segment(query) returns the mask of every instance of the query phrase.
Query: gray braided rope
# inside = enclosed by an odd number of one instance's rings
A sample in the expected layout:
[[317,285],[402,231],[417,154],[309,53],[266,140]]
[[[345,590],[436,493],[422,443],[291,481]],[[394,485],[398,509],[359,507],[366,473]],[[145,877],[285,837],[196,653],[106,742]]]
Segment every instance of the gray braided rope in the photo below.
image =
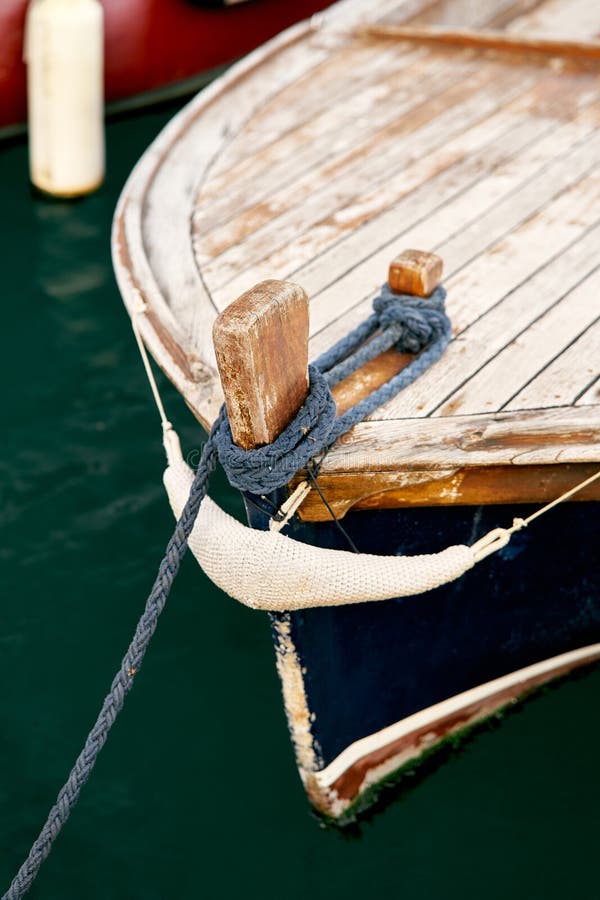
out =
[[[219,458],[233,487],[256,494],[268,493],[289,482],[293,476],[311,460],[376,409],[414,381],[442,355],[451,337],[451,324],[445,312],[445,289],[440,286],[427,298],[394,294],[386,282],[373,302],[374,312],[370,317],[318,358],[309,368],[310,392],[303,406],[294,419],[273,443],[253,450],[245,451],[235,445],[226,418],[217,436]],[[335,405],[330,388],[392,346],[401,352],[417,354],[405,368],[378,389],[337,418]]]
[[187,502],[167,547],[156,578],[131,642],[116,674],[95,723],[86,740],[85,744],[55,802],[40,833],[2,900],[19,900],[30,888],[43,862],[49,854],[53,844],[78,800],[82,788],[89,778],[100,752],[133,684],[134,676],[138,672],[186,550],[188,538],[207,490],[209,477],[216,464],[217,458],[215,435],[221,424],[220,416],[212,429],[204,449]]
[[[451,326],[444,310],[445,291],[439,287],[429,299],[393,294],[386,284],[373,302],[374,314],[324,354],[310,368],[310,389],[304,404],[293,421],[271,445],[245,452],[234,444],[225,407],[221,409],[204,447],[187,502],[170,540],[140,620],[94,725],[36,840],[2,900],[19,900],[27,893],[77,801],[82,788],[90,776],[100,752],[133,684],[134,676],[139,670],[178,571],[201,504],[207,492],[209,477],[219,459],[232,485],[255,494],[267,493],[288,483],[294,474],[375,409],[413,381],[441,355],[451,337]],[[338,418],[329,386],[335,384],[391,346],[418,354],[413,361],[383,386]]]

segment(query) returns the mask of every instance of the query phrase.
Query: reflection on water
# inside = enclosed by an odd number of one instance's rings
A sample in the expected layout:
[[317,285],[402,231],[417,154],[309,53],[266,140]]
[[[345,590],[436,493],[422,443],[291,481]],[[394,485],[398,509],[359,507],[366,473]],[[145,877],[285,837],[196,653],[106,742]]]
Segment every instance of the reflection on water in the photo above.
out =
[[[87,220],[87,209],[84,201],[72,203],[53,201],[34,204],[36,227],[36,282],[41,294],[57,302],[58,308],[65,307],[70,308],[71,302],[77,302],[85,295],[108,285],[112,279],[105,260],[97,261],[94,250],[106,237],[103,228],[103,221],[99,218],[93,222]],[[64,325],[72,326],[73,322],[66,316]]]
[[[492,734],[485,734],[366,826],[354,842],[320,827],[308,811],[295,770],[283,716],[266,618],[229,601],[206,581],[192,560],[184,565],[137,685],[78,807],[30,896],[53,900],[212,898],[231,900],[253,892],[263,900],[400,896],[404,898],[559,898],[596,895],[599,792],[597,765],[599,672],[553,690]],[[139,154],[173,110],[111,123],[108,130],[108,181],[99,193],[72,204],[32,198],[27,183],[24,145],[0,147],[0,175],[4,208],[1,351],[3,402],[0,466],[0,724],[0,888],[6,884],[33,838],[95,715],[148,592],[172,524],[161,482],[163,463],[158,422],[114,282],[109,253],[110,220],[120,187]],[[168,390],[166,401],[189,451],[203,439],[178,397]],[[218,479],[214,492],[239,512],[239,502]]]

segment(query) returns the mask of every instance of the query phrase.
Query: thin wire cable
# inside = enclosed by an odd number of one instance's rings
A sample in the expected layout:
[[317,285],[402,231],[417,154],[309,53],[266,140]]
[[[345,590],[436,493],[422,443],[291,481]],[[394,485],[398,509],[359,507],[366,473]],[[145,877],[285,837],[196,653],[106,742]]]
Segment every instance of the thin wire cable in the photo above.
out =
[[172,424],[167,416],[153,371],[151,365],[147,351],[136,320],[136,316],[144,313],[145,309],[145,305],[137,310],[131,320],[132,328],[153,397],[158,410],[164,432],[172,428]]
[[317,479],[319,472],[319,466],[315,466],[316,470],[316,475],[313,469],[313,465],[309,463],[306,469],[308,475],[321,500],[336,526],[354,553],[360,553],[350,536],[339,520],[323,493]]
[[600,469],[596,473],[589,477],[544,506],[523,520],[524,524],[527,525],[556,506],[578,493],[586,487],[600,478]]

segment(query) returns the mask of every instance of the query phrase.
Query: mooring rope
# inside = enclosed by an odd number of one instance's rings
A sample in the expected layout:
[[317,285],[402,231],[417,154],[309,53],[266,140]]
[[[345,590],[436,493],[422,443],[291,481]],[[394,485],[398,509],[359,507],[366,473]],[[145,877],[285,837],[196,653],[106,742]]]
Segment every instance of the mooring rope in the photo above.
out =
[[78,799],[82,788],[89,778],[100,752],[133,684],[135,676],[139,670],[187,548],[187,542],[202,501],[206,495],[209,477],[216,464],[217,454],[214,428],[204,448],[188,500],[169,541],[155,581],[132,639],[101,708],[100,712],[68,777],[48,815],[46,822],[2,900],[18,900],[27,893]]
[[[157,576],[132,639],[94,725],[33,846],[2,900],[18,900],[26,894],[76,803],[139,670],[178,571],[203,500],[206,496],[210,474],[219,459],[235,487],[257,494],[271,491],[288,483],[291,477],[369,413],[414,380],[441,355],[450,337],[450,325],[443,308],[444,294],[440,288],[428,299],[393,295],[385,285],[374,303],[375,314],[310,366],[309,394],[296,418],[272,445],[250,451],[242,451],[233,444],[225,407],[221,409],[208,437],[184,507],[159,568]],[[390,346],[419,353],[414,360],[380,389],[336,419],[330,387]],[[600,477],[600,471],[524,520],[516,519],[511,529],[496,529],[473,546],[481,559],[505,545],[513,533]],[[133,328],[161,418],[166,446],[175,436],[165,412],[137,323],[134,318]]]
[[[287,484],[295,474],[376,409],[414,381],[442,355],[451,338],[451,323],[445,312],[446,291],[440,286],[427,298],[394,294],[386,282],[373,302],[374,311],[370,317],[318,358],[309,368],[309,392],[304,404],[287,428],[271,444],[251,450],[243,450],[234,444],[228,419],[224,417],[216,436],[219,458],[231,485],[254,494],[269,493]],[[336,418],[336,407],[330,388],[392,346],[401,352],[417,354],[410,363],[378,389]]]
[[[334,404],[329,385],[344,377],[335,371],[328,381],[324,373],[356,351],[364,361],[382,351],[358,347],[364,340],[380,328],[388,341],[402,349],[421,349],[431,340],[427,365],[440,356],[450,337],[450,324],[443,310],[445,292],[438,287],[434,303],[407,295],[389,295],[385,286],[374,302],[375,313],[365,323],[337,344],[310,369],[309,395],[294,420],[271,445],[251,451],[242,451],[233,443],[225,406],[221,410],[205,444],[187,501],[168,545],[140,620],[94,725],[36,840],[2,900],[18,900],[27,893],[77,801],[139,670],[187,548],[188,540],[207,490],[210,475],[218,459],[224,467],[232,485],[256,494],[265,493],[287,484],[294,474],[371,411],[419,375],[424,365],[416,365],[427,350],[400,374],[406,373],[414,366],[410,375],[389,381],[385,395],[378,391],[336,421]],[[134,332],[166,436],[172,427],[163,406],[139,329],[134,320]],[[394,312],[386,313],[386,304],[394,306]],[[388,390],[395,383],[393,394]]]
[[445,311],[446,290],[440,286],[427,298],[404,294],[395,294],[391,290],[386,282],[373,301],[373,312],[371,316],[317,359],[313,365],[324,374],[328,384],[332,387],[392,346],[399,352],[417,354],[411,362],[383,385],[336,419],[329,435],[329,443],[332,443],[413,382],[441,357],[451,338],[451,323]]

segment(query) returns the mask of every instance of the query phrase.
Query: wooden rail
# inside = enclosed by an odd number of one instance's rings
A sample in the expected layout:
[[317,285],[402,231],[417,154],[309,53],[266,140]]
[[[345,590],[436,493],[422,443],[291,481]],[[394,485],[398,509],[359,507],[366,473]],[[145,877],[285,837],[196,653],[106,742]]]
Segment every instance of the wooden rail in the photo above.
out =
[[449,30],[441,28],[422,28],[407,26],[367,26],[357,30],[356,34],[367,37],[469,48],[517,53],[535,53],[550,57],[566,57],[581,61],[585,59],[600,60],[600,42],[562,41],[548,39],[514,36],[498,31],[474,31],[466,29]]

